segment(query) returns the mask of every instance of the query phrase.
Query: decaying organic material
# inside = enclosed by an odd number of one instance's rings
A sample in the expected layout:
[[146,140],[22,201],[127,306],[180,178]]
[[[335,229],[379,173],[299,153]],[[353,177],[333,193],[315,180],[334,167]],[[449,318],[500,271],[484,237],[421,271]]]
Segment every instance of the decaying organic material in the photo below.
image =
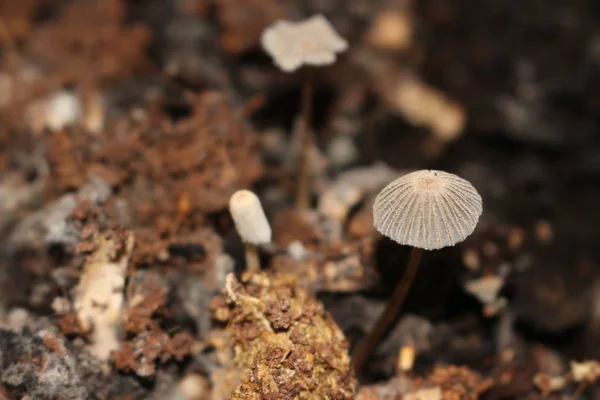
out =
[[100,360],[107,361],[111,352],[119,347],[119,333],[118,329],[121,319],[121,312],[124,298],[125,280],[128,266],[128,262],[134,243],[134,237],[129,233],[124,233],[120,238],[118,234],[108,235],[100,235],[97,240],[97,248],[88,258],[84,267],[84,271],[75,292],[74,308],[84,331],[91,332],[91,344],[90,351]]
[[[471,8],[466,1],[366,0],[0,0],[0,398],[26,400],[116,399],[219,400],[239,399],[326,400],[353,398],[376,400],[535,399],[600,398],[600,286],[598,241],[600,222],[600,142],[598,134],[600,42],[597,6],[594,1],[544,2],[537,0],[483,2]],[[401,314],[354,381],[346,355],[367,335],[404,272],[401,264],[410,250],[378,234],[373,208],[378,190],[410,169],[448,169],[472,183],[487,205],[475,231],[459,246],[425,254],[421,270],[409,269],[414,285],[399,309]],[[271,242],[260,247],[260,274],[245,274],[237,284],[229,273],[243,274],[244,248],[226,207],[235,191],[252,188],[274,228]],[[458,201],[444,213],[453,238],[424,235],[426,211],[391,233],[434,247],[455,241],[463,221],[473,224]],[[388,217],[411,214],[406,206]],[[229,293],[217,295],[227,283]]]
[[[294,276],[288,275],[277,275],[272,277],[262,274],[245,274],[242,285],[230,274],[224,292],[230,304],[213,309],[215,315],[226,315],[227,326],[225,333],[233,349],[231,364],[227,369],[238,371],[240,382],[232,393],[232,399],[298,398],[303,399],[321,398],[338,399],[354,399],[355,382],[350,366],[347,343],[342,332],[324,309],[322,304],[297,287]],[[227,345],[225,351],[232,351]]]
[[490,380],[482,378],[479,374],[465,367],[439,367],[434,369],[429,376],[424,379],[411,379],[403,376],[397,377],[384,384],[362,387],[358,395],[357,400],[395,400],[400,399],[423,400],[476,400],[494,383]]
[[133,372],[138,376],[147,378],[156,376],[158,365],[162,365],[172,360],[180,362],[191,354],[194,339],[189,333],[184,331],[168,332],[161,328],[160,323],[161,312],[165,307],[167,300],[166,284],[159,275],[140,271],[130,278],[132,282],[128,292],[129,297],[127,309],[123,313],[123,329],[127,334],[127,339],[122,342],[120,348],[112,353],[112,359],[116,368],[120,371],[127,372]]
[[274,255],[270,266],[276,271],[294,275],[298,277],[298,282],[301,287],[311,292],[325,291],[346,292],[372,287],[376,279],[376,274],[372,260],[376,244],[375,235],[369,233],[355,237],[349,237],[345,235],[341,222],[313,213],[299,213],[293,210],[286,210],[279,213],[278,217],[273,221],[274,239],[277,244],[287,248],[286,253]]
[[123,24],[126,13],[125,4],[118,0],[95,2],[71,2],[64,10],[58,20],[46,24],[40,29],[36,31],[29,43],[29,50],[51,68],[51,72],[62,82],[69,83],[76,81],[80,83],[88,82],[93,76],[103,82],[129,77],[146,69],[149,63],[143,51],[150,39],[150,32],[144,25],[138,24],[127,26]]

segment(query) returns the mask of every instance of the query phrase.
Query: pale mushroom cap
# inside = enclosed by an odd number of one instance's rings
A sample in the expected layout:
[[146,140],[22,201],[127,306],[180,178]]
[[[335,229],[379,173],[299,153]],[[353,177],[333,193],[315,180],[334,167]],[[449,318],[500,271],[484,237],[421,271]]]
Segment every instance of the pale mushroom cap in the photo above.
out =
[[305,20],[297,22],[283,21],[278,21],[266,29],[261,36],[261,43],[266,52],[274,59],[275,64],[285,72],[292,72],[304,65],[322,66],[334,63],[336,59],[336,54],[344,51],[348,48],[348,44],[335,30],[323,15],[316,15]]
[[243,242],[254,244],[270,243],[272,234],[270,225],[266,217],[260,201],[256,195],[252,192],[247,190],[240,190],[233,194],[229,203],[229,210],[231,214],[237,230]]
[[409,245],[427,250],[440,249],[461,242],[472,233],[482,212],[482,199],[474,187],[467,181],[453,174],[432,170],[423,170],[407,174],[392,182],[379,193],[374,204],[374,225],[378,231],[400,244]]

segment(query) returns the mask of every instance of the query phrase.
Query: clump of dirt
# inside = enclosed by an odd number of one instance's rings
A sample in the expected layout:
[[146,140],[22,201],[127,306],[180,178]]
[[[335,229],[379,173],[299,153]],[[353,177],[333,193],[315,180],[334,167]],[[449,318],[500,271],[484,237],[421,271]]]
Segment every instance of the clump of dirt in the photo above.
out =
[[93,214],[132,229],[136,237],[137,249],[132,260],[134,264],[177,262],[176,257],[169,259],[171,253],[175,255],[181,247],[198,247],[199,251],[190,251],[190,269],[202,269],[211,264],[222,251],[221,239],[206,222],[205,214],[226,209],[229,198],[234,191],[249,186],[261,176],[263,169],[254,132],[245,119],[243,108],[235,106],[231,98],[222,93],[209,91],[197,96],[188,96],[189,117],[172,122],[162,109],[163,102],[148,104],[141,122],[126,116],[116,122],[113,130],[104,135],[89,135],[74,128],[57,134],[49,134],[45,137],[51,174],[47,191],[49,196],[79,189],[92,176],[98,176],[119,193],[94,211],[86,212],[82,209],[81,216],[90,222],[97,222],[87,216]]
[[358,395],[357,400],[392,400],[408,398],[413,399],[444,400],[476,400],[494,384],[493,380],[484,378],[478,373],[466,367],[450,366],[438,366],[425,378],[411,378],[407,376],[398,376],[385,383],[362,387]]
[[245,274],[241,284],[230,274],[224,293],[230,305],[218,304],[213,309],[214,315],[228,324],[223,333],[233,347],[230,364],[225,369],[237,371],[233,376],[238,375],[239,382],[233,391],[231,399],[293,398],[317,398],[354,399],[355,383],[348,353],[348,345],[342,332],[325,310],[322,304],[298,287],[294,277],[290,275],[279,274],[272,276],[261,274]]
[[117,370],[125,372],[132,372],[141,377],[150,377],[155,375],[157,365],[173,360],[180,362],[191,354],[194,339],[188,332],[179,332],[170,335],[161,328],[161,317],[165,318],[167,296],[166,285],[157,274],[141,271],[133,277],[127,292],[130,296],[125,314],[123,328],[128,338],[122,342],[120,348],[112,353],[112,359]]
[[34,58],[39,59],[60,84],[75,83],[99,83],[125,79],[148,68],[149,61],[145,54],[145,50],[150,41],[150,32],[144,24],[125,24],[126,12],[125,3],[119,0],[96,2],[71,2],[66,5],[57,19],[49,22],[38,28],[29,40],[26,51]]

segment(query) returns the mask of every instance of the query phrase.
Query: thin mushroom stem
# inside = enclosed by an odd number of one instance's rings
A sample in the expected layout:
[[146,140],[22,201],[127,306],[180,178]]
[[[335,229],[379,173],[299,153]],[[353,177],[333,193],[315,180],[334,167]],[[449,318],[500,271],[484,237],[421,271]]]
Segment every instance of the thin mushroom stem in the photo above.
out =
[[357,375],[366,362],[372,355],[377,345],[384,336],[388,332],[398,315],[400,308],[406,297],[418,271],[423,250],[413,246],[410,256],[407,268],[403,277],[396,287],[384,310],[367,336],[362,341],[355,350],[352,355],[352,364]]
[[299,172],[296,199],[297,211],[303,211],[308,210],[310,206],[311,194],[311,173],[310,156],[314,140],[312,130],[313,85],[312,71],[308,70],[305,74],[304,82],[302,92],[302,101],[301,105],[302,119],[302,128],[300,141],[299,158]]
[[248,271],[256,272],[260,271],[260,263],[259,254],[257,246],[251,243],[244,243],[245,248],[246,266]]

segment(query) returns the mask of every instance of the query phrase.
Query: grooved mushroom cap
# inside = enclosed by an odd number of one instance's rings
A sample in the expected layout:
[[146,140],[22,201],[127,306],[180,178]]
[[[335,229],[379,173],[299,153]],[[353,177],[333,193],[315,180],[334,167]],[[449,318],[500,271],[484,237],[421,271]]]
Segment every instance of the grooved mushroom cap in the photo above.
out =
[[272,234],[270,225],[266,217],[259,198],[252,192],[247,190],[241,190],[234,193],[230,199],[229,204],[229,210],[231,214],[237,230],[243,242],[254,244],[270,243]]
[[409,245],[427,250],[440,249],[461,242],[472,233],[482,212],[482,199],[474,187],[467,181],[453,174],[434,170],[423,170],[407,174],[392,182],[379,193],[374,204],[374,225],[382,234],[403,245]]
[[349,44],[339,35],[323,15],[316,15],[305,20],[297,22],[279,21],[265,29],[261,37],[261,43],[266,52],[273,58],[276,65],[285,72],[292,72],[304,65],[322,66],[334,63],[336,59],[336,54],[345,51]]

